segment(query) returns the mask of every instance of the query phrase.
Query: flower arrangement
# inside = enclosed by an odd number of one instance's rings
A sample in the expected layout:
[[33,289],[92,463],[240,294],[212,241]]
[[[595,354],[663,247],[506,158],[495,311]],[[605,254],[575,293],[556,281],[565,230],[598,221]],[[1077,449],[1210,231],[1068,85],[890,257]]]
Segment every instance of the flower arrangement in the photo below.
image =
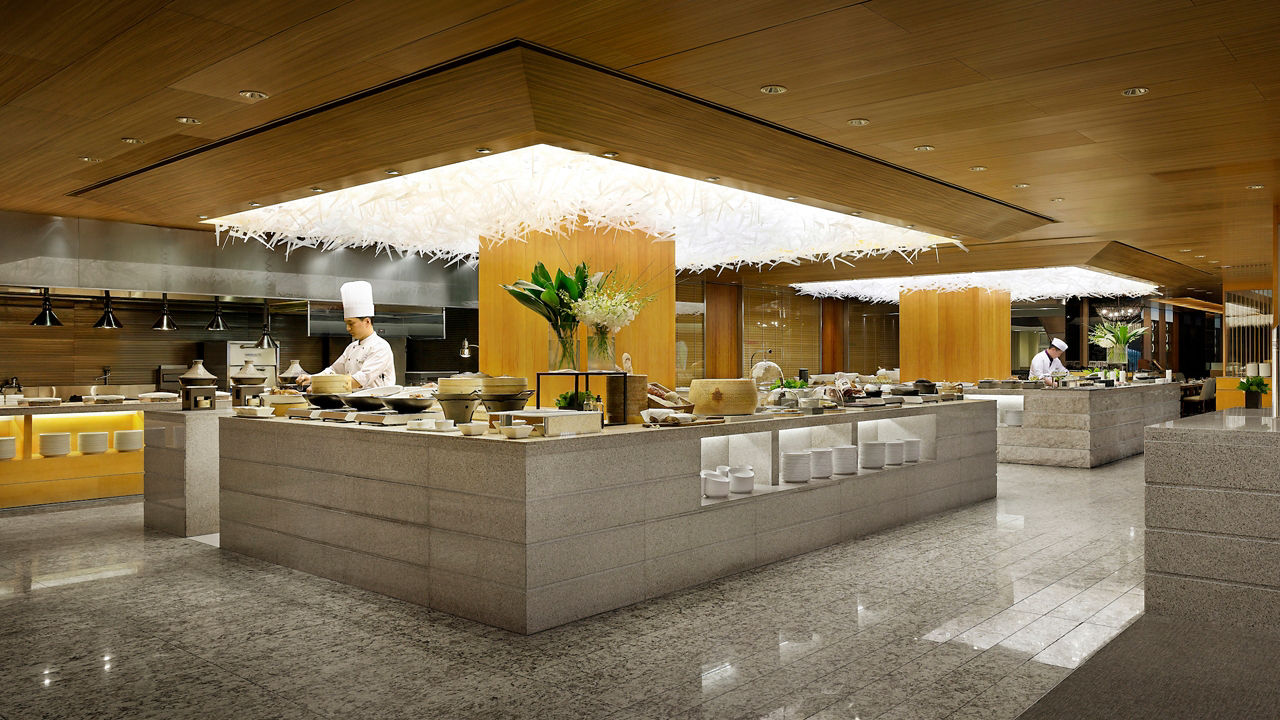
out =
[[515,299],[547,320],[554,338],[551,347],[549,365],[552,370],[577,369],[577,353],[576,342],[579,319],[574,309],[574,304],[583,298],[592,284],[601,282],[603,272],[591,278],[586,262],[580,263],[570,276],[559,269],[553,278],[542,262],[535,266],[530,280],[518,280],[512,285],[502,285]]
[[633,322],[638,312],[651,300],[652,296],[642,296],[638,287],[619,280],[613,272],[598,274],[590,280],[585,295],[572,304],[572,310],[578,319],[591,330],[587,340],[588,352],[588,365],[590,369],[615,370],[613,341],[611,335],[615,334]]
[[1089,339],[1090,343],[1106,349],[1109,363],[1127,363],[1127,348],[1131,342],[1146,333],[1147,329],[1138,322],[1103,321],[1090,327]]

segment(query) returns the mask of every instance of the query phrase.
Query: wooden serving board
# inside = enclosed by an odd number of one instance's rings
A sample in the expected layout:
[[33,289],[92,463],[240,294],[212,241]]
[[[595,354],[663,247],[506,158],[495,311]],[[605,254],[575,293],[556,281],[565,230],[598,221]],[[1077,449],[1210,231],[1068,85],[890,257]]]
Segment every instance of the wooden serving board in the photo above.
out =
[[709,418],[687,423],[645,423],[643,427],[650,428],[664,428],[687,427],[695,426],[724,424],[726,421],[722,416],[717,418]]

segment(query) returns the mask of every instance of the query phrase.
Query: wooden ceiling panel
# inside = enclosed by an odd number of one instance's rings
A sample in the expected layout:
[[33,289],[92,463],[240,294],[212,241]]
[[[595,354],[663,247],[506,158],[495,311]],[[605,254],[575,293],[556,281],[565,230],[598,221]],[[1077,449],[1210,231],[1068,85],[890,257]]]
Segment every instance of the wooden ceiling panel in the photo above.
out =
[[346,3],[351,0],[273,0],[269,3],[258,0],[219,0],[215,3],[204,0],[171,0],[166,7],[167,9],[263,35],[274,35]]
[[58,70],[58,66],[48,63],[12,54],[0,53],[0,106],[1,106],[43,81]]
[[61,71],[12,101],[16,106],[84,118],[97,118],[149,95],[195,68],[231,54],[260,40],[262,36],[239,29],[168,11],[159,11],[116,36],[79,62]]
[[62,67],[83,56],[163,8],[168,0],[68,0],[61,2],[34,2],[30,0],[3,0],[0,4],[0,52],[39,60],[57,67]]

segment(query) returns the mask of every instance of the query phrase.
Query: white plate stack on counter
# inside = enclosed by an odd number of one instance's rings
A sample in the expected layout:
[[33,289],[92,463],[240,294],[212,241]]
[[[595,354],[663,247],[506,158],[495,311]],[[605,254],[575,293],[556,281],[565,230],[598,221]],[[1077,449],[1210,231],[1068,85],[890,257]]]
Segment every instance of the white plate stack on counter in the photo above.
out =
[[879,469],[884,467],[886,463],[886,443],[882,441],[864,441],[859,443],[858,454],[862,468],[871,469]]
[[78,450],[83,454],[100,454],[105,452],[108,448],[108,439],[109,433],[105,432],[82,432],[78,434]]
[[903,438],[904,450],[904,461],[910,463],[919,462],[921,458],[921,453],[922,441],[918,438]]
[[856,475],[858,472],[858,447],[854,445],[845,445],[843,446],[837,446],[832,448],[832,469],[835,475]]
[[788,483],[806,483],[811,479],[812,471],[810,456],[808,451],[783,452],[781,456],[780,481]]
[[831,448],[812,448],[810,451],[810,459],[811,477],[815,479],[831,477],[833,467],[832,452]]
[[120,430],[115,432],[115,449],[119,452],[137,451],[143,449],[143,430]]
[[45,457],[63,456],[70,453],[70,433],[64,432],[59,433],[41,433],[39,436],[39,443],[38,450],[39,454]]
[[885,465],[902,465],[905,458],[905,448],[902,440],[890,440],[884,442],[885,450]]

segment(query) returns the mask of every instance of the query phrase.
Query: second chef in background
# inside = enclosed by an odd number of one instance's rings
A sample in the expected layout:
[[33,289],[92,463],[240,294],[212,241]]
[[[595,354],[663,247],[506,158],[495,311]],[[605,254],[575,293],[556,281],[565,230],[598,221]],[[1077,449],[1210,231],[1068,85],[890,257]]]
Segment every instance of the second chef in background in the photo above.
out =
[[[359,388],[376,388],[394,384],[396,376],[393,353],[389,343],[374,331],[372,320],[374,313],[372,286],[363,280],[342,284],[341,291],[346,327],[353,340],[333,364],[317,375],[338,374],[350,375]],[[301,386],[310,385],[310,376],[299,376],[298,381]]]

